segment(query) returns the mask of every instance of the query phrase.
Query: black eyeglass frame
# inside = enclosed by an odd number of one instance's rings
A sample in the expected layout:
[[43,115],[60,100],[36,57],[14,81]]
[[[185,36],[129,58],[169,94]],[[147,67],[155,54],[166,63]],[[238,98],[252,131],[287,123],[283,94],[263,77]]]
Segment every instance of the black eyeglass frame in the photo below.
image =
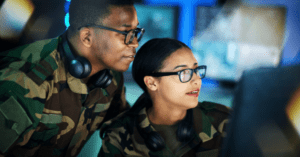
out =
[[[132,43],[132,42],[135,36],[136,38],[137,34],[138,33],[140,33],[138,32],[142,33],[138,39],[136,40],[139,42],[143,36],[143,35],[145,31],[145,29],[143,28],[138,28],[134,29],[127,31],[122,31],[118,30],[108,27],[100,25],[88,25],[80,27],[77,29],[79,30],[84,27],[96,27],[107,30],[112,31],[125,35],[124,43],[127,45],[131,43]],[[133,30],[134,30],[134,37],[131,36],[129,42],[127,43],[126,44],[127,34],[132,31]]]
[[[194,69],[184,69],[177,72],[158,72],[147,75],[150,76],[157,77],[168,76],[173,75],[177,75],[179,76],[179,80],[183,83],[189,82],[192,78],[194,73],[196,73],[196,70],[199,69],[205,69],[205,71],[203,77],[200,76],[200,80],[201,79],[205,78],[207,66],[206,65],[203,65],[199,66]],[[191,70],[193,71],[189,80],[183,82],[180,77],[181,73],[186,70]]]

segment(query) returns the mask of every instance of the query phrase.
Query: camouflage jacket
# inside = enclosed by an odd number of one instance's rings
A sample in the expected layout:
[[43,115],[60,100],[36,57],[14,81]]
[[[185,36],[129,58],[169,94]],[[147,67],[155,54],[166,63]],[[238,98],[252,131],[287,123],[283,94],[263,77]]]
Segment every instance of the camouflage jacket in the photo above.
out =
[[38,41],[6,52],[0,52],[0,69],[0,155],[11,156],[76,156],[90,137],[102,124],[108,117],[112,117],[130,107],[125,100],[125,92],[122,73],[111,71],[113,75],[112,83],[105,89],[95,88],[90,91],[86,84],[80,80],[70,75],[65,69],[62,56],[58,51],[58,46],[61,42],[61,37],[51,39]]
[[144,140],[135,126],[135,121],[143,129],[147,129],[151,131],[155,131],[154,127],[152,126],[147,117],[146,108],[143,108],[134,119],[134,116],[129,116],[126,111],[115,118],[105,123],[100,129],[106,128],[106,129],[99,155],[101,157],[119,157],[123,156],[130,157],[173,157],[177,157],[208,156],[206,157],[214,156],[218,156],[221,148],[221,143],[224,136],[225,138],[225,127],[228,122],[229,110],[226,106],[208,102],[202,102],[204,103],[199,103],[197,107],[193,109],[195,135],[193,139],[186,144],[182,145],[174,154],[166,147],[163,150],[154,152],[148,149],[145,144]]

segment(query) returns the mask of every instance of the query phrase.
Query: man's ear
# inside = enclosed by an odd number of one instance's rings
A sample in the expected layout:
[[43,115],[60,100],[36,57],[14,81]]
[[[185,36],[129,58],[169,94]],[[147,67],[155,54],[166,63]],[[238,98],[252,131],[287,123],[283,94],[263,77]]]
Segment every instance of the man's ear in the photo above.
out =
[[84,27],[86,28],[82,28],[79,33],[80,37],[80,40],[83,44],[84,45],[87,47],[91,47],[92,45],[92,33],[91,29]]
[[144,78],[144,82],[146,86],[149,90],[153,91],[157,90],[158,86],[157,79],[153,78],[155,77],[149,76],[145,76]]

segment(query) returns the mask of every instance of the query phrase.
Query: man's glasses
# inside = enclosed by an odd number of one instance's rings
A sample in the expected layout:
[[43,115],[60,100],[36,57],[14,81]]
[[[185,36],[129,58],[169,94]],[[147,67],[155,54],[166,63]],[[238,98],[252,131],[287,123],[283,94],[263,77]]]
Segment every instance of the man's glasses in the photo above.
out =
[[176,72],[158,72],[150,74],[149,76],[160,77],[162,76],[177,75],[179,76],[179,80],[183,83],[189,82],[193,76],[193,73],[196,73],[196,75],[200,76],[201,80],[202,79],[205,77],[206,71],[207,66],[205,65],[201,65],[194,69],[186,69]]
[[[126,36],[125,37],[124,43],[127,45],[131,43],[132,43],[132,42],[134,38],[134,37],[138,37],[137,38],[138,43],[141,39],[145,31],[144,28],[138,28],[127,31],[121,31],[111,28],[100,25],[85,25],[87,26],[82,26],[85,27],[98,27],[99,28],[108,30],[120,33]],[[80,30],[83,27],[80,27],[77,29]]]

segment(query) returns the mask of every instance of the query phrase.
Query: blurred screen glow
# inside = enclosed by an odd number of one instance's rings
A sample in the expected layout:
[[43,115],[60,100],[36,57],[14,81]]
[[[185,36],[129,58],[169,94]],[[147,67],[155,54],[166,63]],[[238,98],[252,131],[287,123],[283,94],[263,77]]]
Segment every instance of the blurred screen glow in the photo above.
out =
[[27,22],[31,16],[34,10],[34,6],[32,2],[29,0],[6,0],[1,7],[0,12],[0,24],[1,22],[0,29],[0,37],[3,39],[14,39],[19,37],[25,26]]
[[65,23],[66,29],[70,26],[69,19],[69,13],[66,13],[65,18]]
[[[141,24],[138,26],[145,29],[145,33],[143,37],[139,43],[139,47],[137,48],[137,52],[141,46],[145,43],[151,39],[156,38],[172,38],[176,39],[178,26],[177,23],[178,8],[177,7],[165,6],[150,6],[138,4],[134,5],[136,9],[139,22]],[[132,67],[132,63],[130,63],[130,68],[129,66],[128,72],[131,72]]]
[[66,29],[70,26],[69,19],[69,8],[71,1],[72,0],[66,0],[64,6],[64,10],[66,14],[65,15],[65,21],[64,19],[65,23]]
[[284,35],[286,15],[286,8],[283,6],[261,6],[257,7],[240,5],[233,7],[224,5],[224,7],[198,7],[197,10],[196,27],[194,36],[192,42],[192,49],[199,63],[208,65],[207,77],[219,80],[232,81],[237,82],[240,78],[244,70],[253,69],[263,67],[276,67],[280,64],[284,42]]
[[300,137],[300,87],[293,95],[291,98],[291,99],[287,106],[286,111],[288,117],[294,126],[297,131]]
[[183,42],[189,46],[190,48],[191,44],[191,38],[193,37],[193,33],[195,25],[196,7],[199,6],[203,6],[210,7],[216,5],[217,1],[218,0],[144,0],[145,5],[167,6],[177,6],[180,8],[179,11],[178,30],[178,35],[177,39]]

